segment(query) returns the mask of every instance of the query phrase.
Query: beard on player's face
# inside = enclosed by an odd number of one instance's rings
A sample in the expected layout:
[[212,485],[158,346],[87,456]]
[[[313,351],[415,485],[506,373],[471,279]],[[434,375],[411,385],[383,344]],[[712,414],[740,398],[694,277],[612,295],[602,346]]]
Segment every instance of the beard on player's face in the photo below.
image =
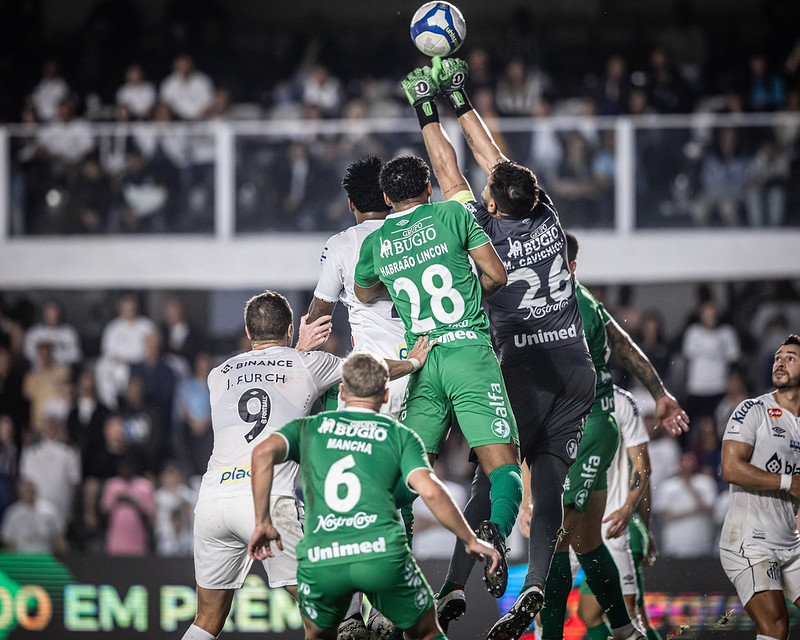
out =
[[778,389],[791,389],[800,387],[800,375],[792,376],[785,368],[773,369],[772,379],[773,385]]

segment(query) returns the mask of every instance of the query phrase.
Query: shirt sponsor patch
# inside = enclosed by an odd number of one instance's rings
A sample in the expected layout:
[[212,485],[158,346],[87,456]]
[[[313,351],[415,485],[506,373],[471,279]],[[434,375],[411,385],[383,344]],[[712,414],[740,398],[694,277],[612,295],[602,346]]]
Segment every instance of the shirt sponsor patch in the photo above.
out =
[[221,470],[220,480],[220,484],[233,483],[243,481],[249,481],[251,478],[251,467],[248,466],[241,467],[225,468]]
[[782,409],[780,408],[768,408],[768,415],[773,418],[780,418],[782,415]]

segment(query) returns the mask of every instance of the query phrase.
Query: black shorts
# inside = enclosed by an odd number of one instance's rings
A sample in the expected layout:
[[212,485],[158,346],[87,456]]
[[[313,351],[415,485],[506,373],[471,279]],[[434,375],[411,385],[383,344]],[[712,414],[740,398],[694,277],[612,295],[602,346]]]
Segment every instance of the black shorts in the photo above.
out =
[[557,456],[569,465],[574,461],[586,417],[594,401],[596,374],[585,342],[549,350],[533,352],[528,360],[501,365],[511,407],[516,417],[520,440],[521,456],[530,465],[538,455],[545,453]]

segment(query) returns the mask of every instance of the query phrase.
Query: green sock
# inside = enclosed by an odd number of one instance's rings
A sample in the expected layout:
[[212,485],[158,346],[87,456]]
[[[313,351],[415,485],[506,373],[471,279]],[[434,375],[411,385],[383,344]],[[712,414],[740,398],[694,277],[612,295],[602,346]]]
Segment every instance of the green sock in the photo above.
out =
[[648,640],[662,640],[662,637],[659,632],[655,629],[651,629],[646,630],[646,635]]
[[520,465],[508,464],[496,468],[489,475],[491,486],[490,492],[491,510],[490,520],[498,525],[499,530],[504,539],[509,536],[515,524],[521,503],[523,491]]
[[587,582],[598,602],[605,611],[612,630],[630,624],[630,618],[621,588],[619,573],[611,555],[604,543],[591,552],[577,556],[585,573]]
[[547,578],[545,590],[545,602],[540,614],[540,620],[543,628],[542,639],[563,639],[563,633],[567,602],[572,586],[572,576],[568,552],[556,552],[553,556]]
[[443,596],[451,592],[456,589],[464,590],[464,585],[460,585],[455,583],[448,580],[445,580],[442,586],[439,591],[438,596]]
[[448,640],[446,635],[443,633],[433,637],[431,640]]
[[413,531],[414,516],[413,515],[413,508],[411,504],[407,504],[400,509],[402,519],[405,527],[407,542],[410,549],[412,549]]
[[611,629],[604,621],[602,623],[591,628],[586,628],[586,640],[606,640],[613,634]]

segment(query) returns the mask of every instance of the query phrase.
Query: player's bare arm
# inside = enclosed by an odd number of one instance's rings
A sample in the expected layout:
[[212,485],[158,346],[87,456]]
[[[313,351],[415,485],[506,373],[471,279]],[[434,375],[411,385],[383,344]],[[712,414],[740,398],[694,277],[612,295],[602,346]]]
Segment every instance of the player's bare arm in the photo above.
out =
[[496,549],[478,538],[469,526],[445,485],[428,469],[421,468],[415,470],[409,475],[408,482],[412,489],[417,492],[439,521],[462,541],[468,554],[479,560],[487,559],[490,563],[490,571],[494,572],[500,564],[500,556]]
[[309,306],[307,314],[304,317],[306,323],[310,324],[317,320],[323,316],[332,316],[337,303],[335,302],[326,302],[316,297],[315,296]]
[[248,553],[253,559],[260,560],[274,556],[274,552],[270,548],[270,542],[274,540],[279,550],[283,548],[280,536],[272,524],[270,513],[270,496],[273,479],[274,465],[285,460],[288,452],[286,440],[281,435],[272,434],[253,449],[251,464],[251,482],[256,518],[255,528],[248,546]]
[[424,366],[428,354],[433,347],[435,343],[430,341],[427,335],[418,338],[413,347],[408,354],[408,358],[404,360],[396,360],[384,359],[389,369],[390,381],[409,374]]
[[627,530],[631,517],[636,510],[639,503],[649,482],[651,471],[647,443],[628,448],[627,453],[631,463],[631,469],[629,483],[629,489],[625,504],[619,509],[604,519],[603,523],[608,525],[607,532],[608,537],[613,538],[619,537]]
[[[758,468],[749,462],[753,451],[753,446],[744,442],[739,442],[732,440],[723,440],[722,445],[722,479],[729,483],[735,484],[749,491],[775,491],[781,489],[781,483],[784,477],[779,473],[772,473]],[[792,475],[789,493],[796,498],[800,498],[800,476]]]
[[370,287],[362,287],[357,284],[354,284],[354,293],[361,303],[368,303],[386,294],[387,290],[384,284],[380,281]]
[[332,329],[331,319],[332,315],[323,315],[318,317],[312,322],[308,320],[308,315],[301,317],[299,325],[298,335],[298,339],[295,350],[307,352],[315,349],[322,345],[329,337]]
[[688,430],[689,419],[674,397],[666,389],[659,375],[647,357],[629,335],[615,320],[611,319],[606,325],[606,329],[611,350],[627,370],[637,378],[649,392],[656,402],[656,416],[660,425],[672,435],[677,435]]
[[470,186],[458,166],[456,153],[449,138],[439,122],[434,122],[424,126],[422,130],[423,138],[431,163],[431,167],[438,182],[444,199],[449,199],[454,195],[463,191],[471,191]]
[[490,297],[499,291],[507,282],[507,274],[504,266],[492,244],[488,242],[469,251],[469,254],[481,271],[480,282],[483,298]]

